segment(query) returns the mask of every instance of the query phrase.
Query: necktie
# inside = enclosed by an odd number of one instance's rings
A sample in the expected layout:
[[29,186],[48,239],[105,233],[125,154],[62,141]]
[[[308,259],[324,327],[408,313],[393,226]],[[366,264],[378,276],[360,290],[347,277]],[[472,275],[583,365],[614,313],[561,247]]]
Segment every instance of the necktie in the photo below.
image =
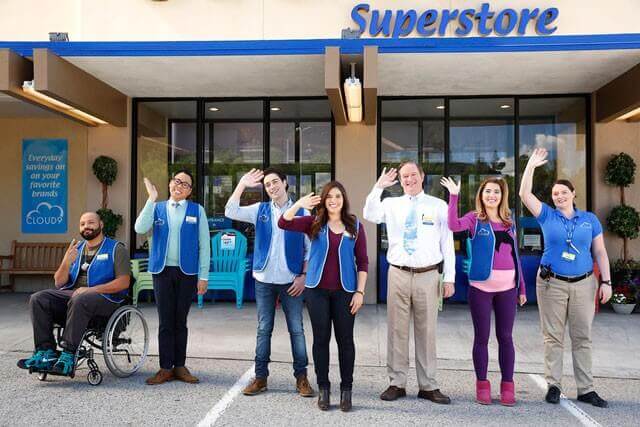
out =
[[405,226],[403,238],[403,247],[406,253],[410,255],[414,253],[416,249],[417,231],[417,198],[411,198],[411,204],[410,209],[405,222]]

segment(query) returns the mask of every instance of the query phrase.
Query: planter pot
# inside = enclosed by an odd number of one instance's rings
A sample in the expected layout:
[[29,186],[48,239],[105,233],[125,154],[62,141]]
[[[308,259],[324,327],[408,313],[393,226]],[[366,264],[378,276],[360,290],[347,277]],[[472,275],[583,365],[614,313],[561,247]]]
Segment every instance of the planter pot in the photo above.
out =
[[634,309],[636,304],[621,304],[613,303],[611,304],[615,312],[621,314],[627,314],[627,315],[632,313]]

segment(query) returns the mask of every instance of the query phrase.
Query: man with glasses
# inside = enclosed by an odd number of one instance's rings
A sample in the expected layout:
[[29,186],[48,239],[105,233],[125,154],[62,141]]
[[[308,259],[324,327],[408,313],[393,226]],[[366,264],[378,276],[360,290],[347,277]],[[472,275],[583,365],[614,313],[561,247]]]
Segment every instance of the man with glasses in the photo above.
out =
[[175,379],[188,383],[200,382],[185,366],[188,331],[187,326],[187,317],[195,292],[202,296],[207,290],[210,256],[209,230],[206,214],[202,206],[186,199],[192,194],[193,178],[188,170],[180,170],[174,174],[169,183],[170,200],[157,202],[158,192],[155,186],[145,177],[144,181],[149,198],[135,222],[135,230],[139,235],[151,231],[153,240],[150,246],[149,271],[153,276],[154,294],[159,317],[159,330],[158,334],[160,369],[156,374],[145,381],[150,385],[161,384]]

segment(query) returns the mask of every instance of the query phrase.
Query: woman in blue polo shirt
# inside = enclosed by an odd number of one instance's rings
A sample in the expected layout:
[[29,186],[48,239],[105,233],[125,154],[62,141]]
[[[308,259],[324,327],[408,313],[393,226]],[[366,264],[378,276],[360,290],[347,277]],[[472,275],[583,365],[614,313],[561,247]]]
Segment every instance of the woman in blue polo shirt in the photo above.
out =
[[[541,227],[544,239],[544,250],[536,283],[537,296],[545,347],[545,373],[548,389],[545,400],[550,403],[558,403],[561,392],[561,380],[563,369],[563,346],[565,330],[568,322],[571,341],[574,373],[578,391],[578,400],[600,407],[607,407],[607,402],[598,396],[593,385],[591,347],[591,327],[594,316],[596,292],[603,305],[611,296],[611,286],[609,260],[604,243],[601,224],[593,213],[576,209],[574,202],[576,196],[574,188],[570,181],[562,179],[555,182],[551,190],[555,209],[540,201],[532,192],[534,170],[547,162],[547,149],[534,149],[523,174],[520,191],[522,202],[537,219]],[[593,274],[593,262],[595,258],[602,275],[602,285],[599,290],[597,281]]]

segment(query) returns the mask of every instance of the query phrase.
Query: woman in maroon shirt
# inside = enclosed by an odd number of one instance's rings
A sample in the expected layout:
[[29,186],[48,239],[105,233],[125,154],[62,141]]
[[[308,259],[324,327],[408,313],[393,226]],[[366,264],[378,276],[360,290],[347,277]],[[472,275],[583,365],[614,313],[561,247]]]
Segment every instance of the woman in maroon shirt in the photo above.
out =
[[[329,349],[332,323],[335,330],[335,335],[338,346],[341,381],[341,394],[340,407],[342,411],[348,411],[352,408],[351,397],[355,351],[353,336],[355,315],[362,305],[368,267],[365,232],[355,215],[350,214],[348,199],[344,187],[336,180],[325,185],[320,196],[310,194],[300,199],[281,216],[278,225],[283,229],[306,233],[312,241],[304,294],[313,329],[313,356],[319,392],[318,406],[322,411],[330,408]],[[299,208],[310,210],[319,205],[317,215],[294,217]]]

